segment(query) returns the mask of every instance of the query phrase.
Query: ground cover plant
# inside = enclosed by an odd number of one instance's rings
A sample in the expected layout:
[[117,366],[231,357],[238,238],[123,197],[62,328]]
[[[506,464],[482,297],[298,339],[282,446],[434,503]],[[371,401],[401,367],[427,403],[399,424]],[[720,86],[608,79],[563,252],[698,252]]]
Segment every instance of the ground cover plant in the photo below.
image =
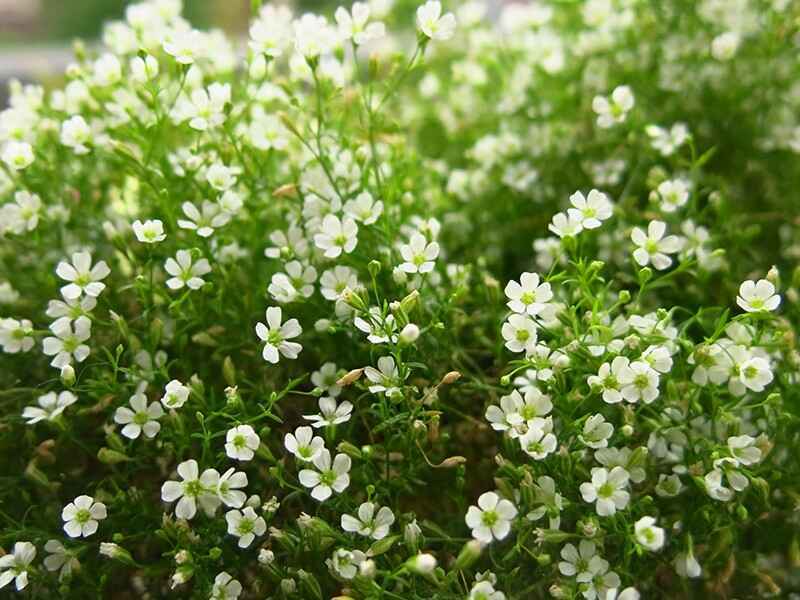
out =
[[10,107],[0,113],[0,595],[36,598],[301,598],[306,599],[751,598],[800,594],[800,400],[797,347],[800,214],[800,8],[785,0],[592,0],[510,4],[497,14],[478,2],[414,5],[386,0],[342,6],[331,15],[295,14],[282,5],[255,2],[247,40],[195,29],[182,17],[180,0],[152,0],[128,6],[120,20],[105,26],[102,49],[78,44],[63,85],[53,89],[12,83]]

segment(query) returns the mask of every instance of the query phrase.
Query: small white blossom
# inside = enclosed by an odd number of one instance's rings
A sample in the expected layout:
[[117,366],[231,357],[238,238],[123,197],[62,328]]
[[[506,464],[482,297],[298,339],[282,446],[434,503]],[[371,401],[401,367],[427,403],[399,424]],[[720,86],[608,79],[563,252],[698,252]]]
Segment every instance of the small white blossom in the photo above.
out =
[[502,499],[494,492],[484,492],[478,499],[477,506],[470,506],[465,517],[466,524],[472,531],[472,536],[480,542],[488,544],[494,539],[502,540],[509,534],[512,522],[517,514],[517,510],[513,503],[506,499]]
[[63,508],[61,516],[65,523],[63,527],[65,532],[72,538],[83,537],[88,537],[94,534],[98,528],[98,522],[105,519],[107,516],[106,506],[100,502],[95,502],[93,498],[87,495],[82,495],[77,497]]
[[580,484],[580,491],[585,503],[596,503],[596,511],[599,516],[613,516],[617,510],[623,510],[628,504],[631,495],[627,490],[629,475],[624,468],[617,466],[609,471],[604,468],[591,468],[591,481]]
[[212,270],[208,260],[204,258],[194,261],[190,250],[178,250],[176,254],[175,258],[170,257],[165,261],[164,268],[167,273],[172,276],[166,283],[167,287],[172,290],[176,290],[181,289],[185,286],[192,290],[200,289],[206,282],[201,278]]
[[337,454],[332,462],[330,452],[326,449],[322,449],[320,453],[311,461],[316,469],[302,469],[299,474],[299,481],[304,487],[312,489],[311,496],[316,500],[322,502],[327,499],[334,493],[341,493],[349,486],[350,480],[349,473],[351,466],[351,458],[344,454]]
[[629,112],[634,107],[634,96],[629,86],[618,86],[613,91],[610,98],[602,96],[595,96],[592,103],[592,109],[598,115],[597,120],[598,127],[603,128],[610,128],[625,121]]
[[161,399],[161,403],[168,409],[173,409],[180,408],[188,401],[190,393],[190,389],[177,380],[171,380],[166,386],[164,395]]
[[324,442],[322,438],[314,435],[313,429],[308,426],[302,426],[295,429],[295,433],[287,433],[284,438],[284,446],[290,452],[299,460],[309,462],[317,458],[324,448]]
[[672,259],[667,255],[678,253],[683,246],[681,238],[675,235],[664,236],[666,229],[666,223],[656,220],[650,222],[646,233],[638,227],[632,228],[631,239],[637,247],[633,254],[637,263],[643,267],[650,263],[658,270],[664,270],[672,266]]
[[355,248],[357,244],[357,239],[358,227],[354,219],[346,217],[341,221],[337,216],[328,214],[323,220],[319,233],[315,234],[314,239],[315,245],[324,252],[324,256],[328,258],[337,258],[343,253],[351,253]]
[[645,516],[636,521],[635,526],[635,536],[638,543],[649,551],[658,551],[663,547],[665,540],[665,533],[663,528],[656,526],[656,519],[649,516]]
[[61,261],[56,268],[57,275],[70,283],[61,288],[62,295],[69,300],[77,299],[83,294],[93,297],[99,296],[106,286],[101,281],[110,274],[110,270],[105,261],[99,261],[93,267],[91,254],[87,252],[77,252],[72,255],[72,262]]
[[227,523],[227,530],[229,534],[238,537],[238,548],[248,548],[257,536],[262,536],[266,531],[266,523],[263,517],[257,515],[252,507],[248,506],[242,510],[232,509],[225,514],[225,518]]
[[769,281],[765,279],[761,279],[756,282],[751,280],[746,280],[740,285],[739,294],[736,299],[737,305],[747,312],[773,311],[777,309],[781,301],[781,297],[775,293],[775,286]]
[[456,26],[456,19],[454,14],[449,12],[442,15],[442,10],[441,3],[437,0],[428,0],[425,4],[419,7],[416,12],[417,27],[426,36],[431,39],[443,41],[450,39],[454,34]]
[[249,425],[240,425],[228,430],[226,436],[225,450],[228,457],[236,460],[245,461],[252,460],[260,445],[260,438],[253,428]]
[[303,419],[309,420],[314,428],[329,427],[349,421],[351,417],[353,406],[349,401],[344,401],[338,405],[334,398],[322,396],[319,400],[318,404],[320,410],[319,414],[311,415],[303,415]]
[[297,320],[293,318],[282,324],[282,311],[280,307],[270,307],[266,309],[266,324],[260,322],[256,324],[255,330],[257,335],[265,344],[262,353],[264,360],[273,364],[278,363],[281,355],[289,359],[296,359],[302,349],[301,344],[287,340],[298,337],[302,333],[302,329]]
[[385,538],[388,534],[391,526],[395,522],[395,517],[390,508],[383,506],[376,510],[376,505],[371,502],[363,502],[358,509],[357,517],[346,514],[342,515],[341,520],[341,526],[344,531],[357,533],[363,536],[378,540]]
[[157,220],[148,220],[144,222],[137,220],[131,225],[136,238],[139,242],[144,243],[152,244],[160,242],[166,239],[162,221]]
[[157,421],[163,416],[164,412],[159,402],[153,402],[148,405],[146,396],[142,393],[136,393],[130,399],[130,408],[124,406],[117,408],[114,417],[115,422],[124,426],[121,431],[122,435],[130,439],[137,439],[143,431],[147,438],[154,438],[160,430],[161,426]]

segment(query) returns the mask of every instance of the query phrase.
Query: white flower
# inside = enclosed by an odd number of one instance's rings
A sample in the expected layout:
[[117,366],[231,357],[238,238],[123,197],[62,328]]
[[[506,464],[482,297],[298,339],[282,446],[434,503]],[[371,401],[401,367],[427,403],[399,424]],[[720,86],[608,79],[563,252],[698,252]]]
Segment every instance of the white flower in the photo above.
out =
[[685,578],[699,578],[702,574],[702,568],[693,553],[691,548],[686,552],[682,552],[677,555],[673,563],[676,571],[679,576]]
[[607,195],[595,189],[591,189],[586,198],[579,190],[571,195],[569,199],[573,207],[567,211],[571,220],[579,222],[583,229],[595,229],[600,227],[603,221],[611,217],[613,213],[613,206]]
[[33,231],[38,225],[42,208],[42,202],[40,197],[36,194],[31,193],[25,190],[15,191],[14,200],[14,204],[10,203],[3,206],[1,210],[6,212],[0,212],[0,217],[5,217],[7,222],[0,224],[0,232],[2,232],[4,227],[9,231],[18,234]]
[[367,225],[374,224],[383,212],[383,201],[374,202],[372,195],[368,192],[362,192],[354,199],[347,202],[343,207],[345,213],[354,219]]
[[509,395],[501,396],[499,405],[490,405],[486,411],[485,416],[495,431],[508,431],[510,438],[515,438],[524,432],[526,423],[549,414],[553,407],[550,397],[534,388],[525,392],[524,397],[515,389]]
[[298,261],[291,261],[285,265],[286,273],[277,273],[272,276],[268,291],[275,300],[282,303],[287,303],[295,301],[301,298],[309,298],[314,292],[314,284],[317,278],[317,271],[312,265],[304,265]]
[[634,361],[629,365],[627,376],[628,381],[621,390],[622,396],[626,401],[634,403],[641,400],[648,404],[652,403],[659,395],[658,385],[660,380],[658,372],[652,368],[648,362],[642,361]]
[[762,457],[762,451],[755,445],[756,439],[748,435],[741,435],[739,436],[730,436],[727,441],[728,448],[731,454],[738,463],[748,466],[758,463]]
[[569,237],[574,237],[583,231],[582,220],[577,214],[567,214],[560,212],[553,216],[552,220],[548,227],[549,230],[560,238]]
[[119,82],[122,77],[122,66],[119,60],[114,54],[109,53],[105,53],[93,63],[93,83],[101,87],[105,87],[113,85]]
[[262,9],[257,19],[253,21],[249,31],[250,41],[249,46],[255,54],[262,54],[273,58],[281,55],[291,39],[289,33],[291,18],[291,12],[285,7],[266,4]]
[[322,438],[314,435],[312,427],[307,426],[297,427],[294,433],[287,433],[284,438],[284,446],[290,452],[299,460],[309,462],[317,458],[324,448],[324,442]]
[[10,318],[0,319],[0,346],[2,346],[4,352],[12,354],[29,351],[33,348],[35,341],[33,334],[33,326],[32,322],[26,319],[18,320]]
[[637,542],[650,551],[658,551],[663,547],[665,540],[665,533],[663,528],[656,526],[656,519],[649,516],[645,516],[636,521],[635,526],[635,535]]
[[305,488],[312,488],[311,495],[315,500],[322,502],[331,496],[333,492],[340,493],[348,487],[350,482],[349,472],[351,467],[351,458],[344,454],[337,454],[335,458],[331,463],[331,453],[326,449],[322,449],[320,453],[311,461],[317,470],[307,469],[300,470],[299,481]]
[[311,376],[311,380],[313,384],[327,395],[333,397],[337,397],[341,393],[342,389],[337,383],[339,377],[337,366],[334,362],[327,362],[321,366],[319,370],[313,372]]
[[241,583],[226,572],[223,571],[216,576],[214,582],[211,593],[210,600],[234,600],[238,599],[242,591],[242,587]]
[[399,373],[394,358],[390,356],[379,357],[377,363],[378,369],[368,365],[364,370],[364,374],[372,384],[368,388],[371,393],[376,394],[384,391],[388,397],[399,391]]
[[509,299],[507,305],[513,312],[535,316],[542,312],[553,297],[550,283],[544,282],[540,283],[539,275],[535,273],[523,272],[520,277],[520,283],[510,279],[505,288],[505,294]]
[[57,266],[56,273],[61,279],[71,282],[61,288],[62,295],[69,300],[77,299],[83,294],[93,297],[97,297],[107,287],[100,281],[110,275],[110,269],[103,260],[92,266],[91,254],[87,252],[77,252],[72,254],[72,264],[62,260]]
[[400,254],[405,262],[401,263],[398,268],[405,273],[428,273],[432,271],[435,265],[435,261],[439,254],[439,244],[435,242],[428,243],[424,235],[415,232],[411,237],[409,244],[402,245],[400,248]]
[[629,86],[618,86],[613,91],[610,98],[602,96],[595,96],[592,103],[592,109],[598,115],[597,120],[598,127],[603,128],[609,128],[626,120],[628,112],[634,107],[634,96]]
[[229,534],[238,537],[238,544],[239,548],[247,548],[254,540],[256,536],[262,536],[266,531],[266,523],[263,517],[257,515],[252,507],[246,506],[242,511],[235,509],[230,510],[224,515],[227,522],[227,530]]
[[66,505],[62,511],[62,518],[65,523],[63,528],[67,535],[73,538],[82,537],[88,537],[94,534],[98,528],[98,521],[105,519],[107,516],[106,506],[100,502],[95,502],[93,498],[87,495],[82,495],[75,498],[74,501]]
[[91,320],[82,315],[71,324],[69,319],[63,318],[57,320],[51,324],[50,329],[55,336],[46,337],[43,341],[43,351],[45,355],[54,356],[50,364],[59,369],[71,364],[73,356],[77,362],[82,362],[90,355],[90,349],[84,342],[90,338],[91,332]]
[[70,391],[64,391],[57,395],[55,392],[50,392],[39,397],[36,401],[39,406],[26,406],[22,413],[22,418],[27,420],[29,426],[44,420],[52,421],[62,413],[69,406],[78,401],[78,397]]
[[188,219],[180,219],[176,222],[180,228],[185,229],[195,230],[199,236],[206,238],[212,236],[215,229],[226,225],[230,220],[231,216],[229,212],[223,211],[221,205],[204,199],[202,206],[202,213],[192,202],[184,202],[181,209]]
[[689,186],[687,181],[679,178],[678,179],[666,180],[659,184],[655,191],[655,195],[661,202],[660,207],[664,212],[671,213],[682,207],[688,202],[689,196]]
[[356,248],[357,240],[358,227],[354,219],[346,216],[342,221],[335,215],[330,214],[325,216],[320,229],[320,233],[314,234],[314,241],[316,246],[324,252],[324,256],[328,258],[338,258],[343,252],[350,253]]
[[676,123],[668,130],[655,125],[648,125],[645,129],[646,134],[650,137],[653,148],[659,151],[661,155],[666,157],[670,156],[688,140],[690,136],[688,128],[684,123]]
[[493,583],[489,581],[484,580],[476,582],[470,590],[467,600],[506,600],[506,596],[503,592],[495,590]]
[[223,192],[228,190],[236,184],[237,178],[237,169],[229,167],[221,163],[217,162],[208,167],[205,175],[207,183],[217,191]]
[[114,417],[115,422],[124,426],[121,432],[124,436],[130,439],[137,439],[143,431],[147,438],[155,438],[161,427],[157,420],[165,414],[159,402],[153,402],[148,406],[146,396],[142,393],[137,393],[130,398],[131,409],[123,406],[117,408]]
[[289,359],[296,359],[302,349],[301,344],[287,340],[297,337],[302,333],[302,329],[297,320],[293,318],[282,324],[282,311],[280,307],[268,307],[266,311],[266,325],[261,322],[257,323],[255,329],[257,335],[265,344],[262,353],[263,359],[273,364],[278,363],[281,355]]
[[613,516],[617,510],[623,510],[628,504],[631,495],[626,491],[630,474],[623,468],[618,466],[609,471],[604,468],[591,468],[591,482],[583,482],[579,488],[584,501],[588,503],[596,503],[596,511],[599,516]]
[[219,473],[213,469],[206,469],[201,476],[199,472],[198,464],[193,458],[179,464],[176,471],[183,481],[168,481],[163,484],[161,490],[161,497],[163,501],[168,502],[178,501],[175,510],[175,514],[178,518],[190,520],[196,515],[198,501],[206,513],[210,515],[214,513],[219,505],[219,498],[213,493],[219,480]]
[[88,317],[97,304],[96,298],[89,296],[84,296],[79,299],[50,300],[46,312],[47,316],[56,320],[65,317],[71,321],[75,320],[82,316]]
[[334,572],[344,579],[349,580],[354,578],[359,570],[359,566],[366,561],[366,555],[362,552],[358,550],[350,551],[342,548],[335,551],[329,563]]
[[222,502],[227,506],[237,508],[242,507],[247,499],[247,496],[241,489],[247,486],[248,482],[246,473],[237,471],[232,467],[220,475],[213,486],[217,499]]
[[350,420],[353,406],[349,401],[344,401],[337,406],[337,402],[334,398],[322,396],[319,400],[319,404],[320,413],[313,415],[303,415],[304,419],[311,421],[314,428],[327,427],[346,422]]
[[342,299],[342,295],[347,291],[357,290],[360,286],[358,280],[356,272],[352,269],[348,267],[339,265],[329,270],[324,271],[320,279],[321,292],[324,298],[331,301],[337,301]]
[[176,122],[181,123],[188,120],[191,128],[202,131],[222,125],[226,119],[225,112],[225,107],[231,100],[231,89],[230,84],[222,84],[214,82],[206,89],[201,88],[193,90],[189,97],[181,97],[178,101],[172,115]]
[[570,543],[566,544],[561,550],[560,555],[563,560],[558,563],[558,568],[561,574],[568,577],[572,577],[589,570],[589,563],[596,554],[596,547],[595,543],[589,540],[581,540],[577,549],[574,545]]
[[91,149],[86,145],[91,142],[92,130],[83,117],[79,115],[75,115],[62,123],[61,129],[60,140],[62,144],[73,149],[74,152],[79,155],[87,154]]
[[505,340],[505,347],[512,352],[524,352],[529,353],[533,351],[536,345],[537,339],[537,326],[534,320],[525,314],[512,314],[502,326],[501,331],[502,335]]
[[621,402],[623,398],[621,391],[623,386],[631,382],[633,378],[633,374],[630,369],[629,364],[629,359],[625,357],[619,356],[614,358],[611,363],[603,363],[600,368],[597,375],[590,376],[587,381],[592,388],[596,388],[602,391],[602,398],[607,403],[612,404]]
[[552,419],[534,418],[526,422],[528,428],[527,432],[522,435],[518,438],[522,449],[526,454],[537,460],[543,459],[556,450],[557,444],[556,436],[552,432]]
[[295,47],[298,53],[306,59],[317,59],[320,55],[329,53],[338,42],[337,31],[330,26],[325,18],[311,13],[304,13],[302,17],[294,22],[295,36]]
[[[395,318],[392,314],[387,314],[383,317],[379,307],[373,306],[368,310],[367,319],[360,317],[354,318],[354,324],[358,329],[367,334],[367,340],[374,344],[396,343],[398,338],[396,332],[397,326]],[[347,291],[344,291],[343,296],[347,296]]]
[[176,254],[175,258],[169,258],[165,261],[164,268],[167,273],[173,277],[166,281],[166,285],[172,290],[178,290],[185,286],[192,290],[196,290],[202,287],[206,283],[201,277],[212,271],[208,259],[202,258],[194,262],[190,250],[178,250]]
[[711,47],[711,55],[717,60],[722,62],[730,60],[734,57],[741,43],[741,38],[738,32],[732,31],[728,31],[717,36],[712,40]]
[[166,239],[162,221],[155,219],[157,220],[148,220],[143,223],[139,220],[134,221],[132,228],[136,238],[139,242],[151,244],[160,242]]
[[161,399],[161,403],[167,408],[170,409],[181,408],[188,400],[190,393],[190,389],[179,381],[172,379],[166,386],[164,395]]
[[174,57],[177,62],[183,65],[190,65],[194,63],[196,58],[205,56],[206,40],[202,33],[196,30],[189,29],[185,31],[177,31],[171,32],[169,39],[163,41],[163,48],[166,53]]
[[767,385],[772,382],[774,377],[768,360],[759,356],[755,356],[748,359],[739,365],[739,379],[746,388],[756,392],[760,392],[764,390]]
[[637,247],[633,254],[637,263],[643,267],[650,263],[658,270],[663,270],[671,267],[672,259],[667,255],[678,253],[683,246],[681,238],[675,235],[664,236],[666,229],[666,223],[657,220],[649,222],[647,234],[638,227],[632,228],[631,239]]
[[2,153],[2,160],[8,167],[16,171],[22,171],[33,163],[35,158],[32,147],[28,142],[9,141],[5,146]]
[[73,551],[68,550],[61,542],[55,539],[50,539],[45,543],[44,548],[48,555],[44,558],[43,563],[46,569],[52,572],[59,571],[59,580],[63,580],[69,577],[75,571],[80,568],[80,564],[77,558],[74,556]]
[[8,585],[11,581],[15,582],[16,591],[22,591],[28,584],[28,569],[36,555],[36,548],[31,542],[15,542],[13,552],[0,557],[0,589]]
[[585,422],[583,427],[582,432],[579,436],[579,440],[591,448],[596,449],[608,447],[608,440],[613,433],[614,429],[613,425],[605,420],[602,414],[598,413],[590,416]]
[[391,526],[395,520],[395,516],[389,507],[382,507],[378,509],[376,515],[376,507],[374,503],[370,502],[363,502],[358,509],[358,518],[347,514],[342,515],[341,520],[341,526],[344,531],[357,533],[360,535],[378,540],[385,538],[388,534]]
[[260,447],[260,438],[253,428],[249,425],[240,425],[227,431],[225,449],[228,457],[236,460],[245,461],[253,460],[255,451]]
[[454,14],[450,12],[442,15],[441,3],[437,0],[428,0],[425,4],[419,7],[416,12],[417,28],[426,36],[431,39],[444,41],[449,39],[453,36],[456,26],[456,19]]
[[752,280],[746,280],[740,286],[738,295],[736,301],[739,307],[748,312],[773,311],[777,309],[781,301],[781,297],[775,293],[775,287],[771,282],[765,279],[761,279],[756,282]]
[[470,506],[465,517],[466,524],[472,531],[472,537],[485,544],[490,543],[493,539],[502,540],[510,533],[511,523],[517,514],[517,510],[510,500],[500,498],[495,492],[484,492],[478,499],[477,506]]
[[338,7],[335,13],[335,18],[339,27],[339,33],[343,40],[352,39],[354,44],[361,45],[373,40],[381,38],[385,35],[385,25],[381,22],[374,22],[367,24],[370,16],[370,7],[368,3],[362,2],[355,2],[352,6],[351,12],[349,12],[343,7]]
[[159,72],[159,64],[157,59],[153,55],[148,55],[143,58],[139,56],[132,57],[129,63],[130,74],[133,81],[142,84],[149,82],[157,76]]
[[589,561],[585,571],[578,573],[575,580],[581,585],[582,594],[586,600],[593,600],[597,598],[605,600],[612,600],[621,582],[619,576],[614,572],[609,572],[609,563],[598,555],[594,555]]

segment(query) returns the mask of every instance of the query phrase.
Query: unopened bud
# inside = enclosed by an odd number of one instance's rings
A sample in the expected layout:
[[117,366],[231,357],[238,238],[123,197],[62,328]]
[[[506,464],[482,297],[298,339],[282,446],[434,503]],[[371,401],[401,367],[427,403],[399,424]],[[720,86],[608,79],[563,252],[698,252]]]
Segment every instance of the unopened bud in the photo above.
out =
[[461,378],[461,373],[458,371],[450,371],[444,375],[441,381],[441,385],[449,385],[454,383]]
[[433,555],[425,553],[421,553],[407,560],[405,564],[412,572],[422,575],[428,575],[432,574],[437,565],[437,560]]
[[419,299],[419,293],[417,290],[413,290],[411,293],[401,300],[401,308],[406,314],[410,314],[418,303]]
[[60,375],[61,381],[66,387],[70,387],[74,384],[76,380],[76,376],[74,368],[70,365],[65,365],[61,370]]
[[360,368],[356,369],[353,369],[337,380],[336,384],[341,387],[347,386],[353,383],[359,379],[363,375],[364,368]]
[[406,344],[413,344],[419,338],[420,334],[419,328],[416,324],[412,323],[408,323],[402,330],[399,337],[401,343]]
[[469,568],[477,561],[481,554],[483,549],[483,544],[477,540],[470,540],[463,546],[453,566],[453,570],[461,570]]

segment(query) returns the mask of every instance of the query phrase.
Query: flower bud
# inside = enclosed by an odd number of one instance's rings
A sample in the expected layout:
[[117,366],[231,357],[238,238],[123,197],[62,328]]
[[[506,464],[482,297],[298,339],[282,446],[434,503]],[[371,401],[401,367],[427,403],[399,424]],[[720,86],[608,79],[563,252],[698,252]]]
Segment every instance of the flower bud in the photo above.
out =
[[399,336],[400,342],[403,344],[413,344],[419,338],[420,334],[419,327],[415,324],[409,322],[402,330]]
[[422,575],[428,575],[432,574],[437,565],[437,560],[433,555],[425,553],[421,553],[408,559],[405,564],[412,572]]
[[66,387],[70,387],[74,384],[76,380],[76,376],[74,368],[70,365],[65,365],[61,370],[60,375],[61,381]]
[[275,559],[274,551],[262,548],[259,552],[258,557],[258,562],[263,565],[269,565],[273,563]]
[[463,570],[469,568],[477,561],[481,554],[483,549],[483,544],[477,540],[470,540],[463,546],[453,566],[453,570]]
[[336,384],[341,387],[347,386],[353,383],[359,379],[363,373],[364,368],[360,368],[356,369],[353,369],[337,380]]

